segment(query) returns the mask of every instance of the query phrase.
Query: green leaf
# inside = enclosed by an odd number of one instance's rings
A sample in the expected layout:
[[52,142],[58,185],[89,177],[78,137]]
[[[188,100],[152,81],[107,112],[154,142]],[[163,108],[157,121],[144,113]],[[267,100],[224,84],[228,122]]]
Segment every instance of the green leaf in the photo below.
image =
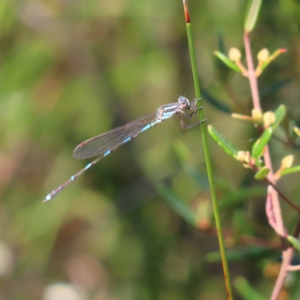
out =
[[292,79],[288,78],[287,78],[272,84],[261,89],[260,90],[260,96],[263,97],[267,96],[278,91],[284,87],[292,82]]
[[251,286],[247,280],[243,277],[236,277],[234,281],[234,285],[238,293],[241,295],[242,299],[247,300],[254,300],[252,299],[259,300],[265,300],[267,299],[260,294],[259,294],[256,289]]
[[202,87],[202,96],[212,105],[219,110],[226,113],[231,113],[231,110],[229,106],[223,103],[217,99],[215,98],[204,89]]
[[264,149],[264,148],[267,144],[269,141],[271,137],[273,132],[272,128],[267,128],[263,133],[260,138],[256,141],[252,148],[251,155],[253,158],[257,159],[262,156]]
[[260,0],[249,0],[248,3],[247,11],[246,12],[246,16],[245,20],[244,29],[246,32],[251,32],[256,24],[262,1]]
[[238,153],[238,151],[229,140],[226,139],[221,133],[216,130],[213,126],[209,125],[208,127],[208,131],[211,136],[218,144],[223,150],[234,158],[236,158]]
[[296,165],[298,166],[294,166],[290,168],[284,169],[282,172],[281,170],[281,174],[280,172],[281,176],[293,173],[298,172],[300,171],[300,165]]
[[237,65],[233,62],[224,54],[218,51],[214,51],[214,54],[224,63],[230,68],[233,70],[237,71],[237,72],[241,73],[241,71]]
[[256,186],[252,187],[248,186],[250,187],[239,187],[239,189],[230,191],[228,190],[220,200],[220,210],[223,211],[236,205],[246,201],[248,199],[256,197],[261,197],[265,195],[266,191],[265,187],[258,187]]
[[257,180],[262,180],[266,178],[270,170],[265,166],[263,167],[257,171],[254,177]]
[[183,200],[180,199],[172,193],[166,188],[162,185],[157,185],[156,188],[157,192],[161,195],[170,207],[175,211],[184,219],[190,224],[195,227],[197,223],[197,216],[196,212],[192,211],[190,207],[185,204]]
[[278,49],[271,54],[265,62],[261,65],[261,69],[262,71],[273,61],[280,55],[286,52],[288,50],[284,48],[279,48],[281,49]]
[[300,252],[300,241],[296,238],[292,236],[288,236],[287,238],[289,242],[293,245],[294,248]]
[[[216,57],[214,57],[214,67],[216,76],[222,83],[226,83],[231,77],[230,75],[232,70],[228,68],[226,64]],[[220,52],[224,53],[226,52],[225,48],[224,37],[223,39],[223,35],[220,31],[220,33],[218,33],[218,49]]]
[[286,114],[286,107],[284,105],[280,105],[276,110],[274,113],[276,117],[276,121],[271,126],[272,129],[275,130],[284,118]]
[[181,140],[177,140],[174,144],[175,150],[179,160],[183,168],[186,173],[196,184],[198,188],[200,187],[204,189],[209,189],[209,183],[207,178],[207,174],[203,174],[205,173],[199,171],[195,166],[195,165],[191,160],[192,157],[194,157],[193,155],[188,148],[185,143],[184,144]]
[[[256,260],[267,255],[271,256],[270,255],[270,250],[266,248],[257,246],[253,246],[247,245],[249,246],[244,246],[240,247],[227,249],[226,254],[227,257],[229,261],[233,262],[234,261],[236,262],[245,260],[245,258]],[[221,260],[221,256],[219,251],[212,251],[205,255],[205,261],[209,263],[219,262]]]

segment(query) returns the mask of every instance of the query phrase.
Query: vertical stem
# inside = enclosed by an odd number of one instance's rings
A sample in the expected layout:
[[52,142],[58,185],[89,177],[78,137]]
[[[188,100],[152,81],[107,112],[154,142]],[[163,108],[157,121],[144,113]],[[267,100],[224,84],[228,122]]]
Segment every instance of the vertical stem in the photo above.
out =
[[[253,62],[251,50],[250,41],[248,32],[244,32],[244,40],[246,56],[248,68],[248,73],[251,90],[254,108],[261,110],[259,93],[258,90],[257,79],[255,75]],[[279,199],[277,193],[271,186],[269,190],[271,194],[274,215],[276,222],[277,233],[283,238],[285,234],[284,231],[284,227],[282,218],[281,213]],[[269,169],[270,171],[268,175],[268,178],[274,185],[275,183],[271,158],[269,148],[267,145],[266,149],[264,154],[265,164]]]
[[252,96],[253,104],[254,108],[257,109],[261,110],[259,93],[258,90],[257,79],[256,79],[254,67],[252,57],[250,42],[249,36],[248,32],[244,32],[244,41],[246,57],[248,68],[248,77],[249,79]]
[[[279,294],[282,287],[287,274],[290,263],[293,256],[294,250],[292,247],[287,247],[285,237],[286,235],[282,218],[279,199],[278,194],[273,187],[269,186],[268,193],[270,193],[272,204],[272,211],[276,224],[274,228],[279,235],[280,236],[283,248],[282,261],[281,268],[275,285],[270,299],[274,300],[278,299]],[[244,36],[244,41],[246,57],[248,68],[249,79],[251,90],[254,108],[261,110],[259,94],[258,90],[257,79],[255,75],[252,56],[249,35],[249,33],[245,31]],[[275,185],[276,183],[274,176],[271,158],[270,152],[268,146],[266,146],[264,156],[265,164],[269,169],[268,179],[271,183]]]
[[[219,211],[217,198],[216,194],[213,174],[212,169],[212,165],[208,146],[207,133],[207,129],[205,123],[201,123],[200,126],[201,133],[205,158],[210,189],[213,207],[214,207],[214,213],[221,255],[226,288],[227,294],[227,298],[232,300],[233,299],[231,286],[230,275],[227,261],[226,252]],[[193,38],[191,30],[191,26],[190,17],[186,0],[183,0],[184,11],[185,17],[190,57],[196,97],[200,98],[201,95],[200,90],[199,79],[197,69],[196,59],[195,55]],[[204,114],[203,110],[199,110],[199,115],[200,119],[204,119]],[[202,106],[202,104],[199,100],[199,105]]]

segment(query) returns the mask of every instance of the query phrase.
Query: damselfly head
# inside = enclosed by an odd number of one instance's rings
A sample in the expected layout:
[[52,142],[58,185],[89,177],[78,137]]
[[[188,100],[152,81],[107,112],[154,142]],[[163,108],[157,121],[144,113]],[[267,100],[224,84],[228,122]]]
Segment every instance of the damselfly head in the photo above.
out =
[[178,104],[179,103],[181,108],[184,109],[189,109],[191,106],[189,99],[184,96],[179,96],[178,100]]

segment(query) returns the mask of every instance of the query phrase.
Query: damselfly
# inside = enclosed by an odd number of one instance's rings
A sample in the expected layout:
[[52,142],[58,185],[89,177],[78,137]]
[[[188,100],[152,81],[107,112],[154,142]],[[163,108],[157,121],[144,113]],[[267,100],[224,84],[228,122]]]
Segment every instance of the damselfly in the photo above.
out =
[[[164,105],[158,108],[156,112],[143,116],[123,126],[118,127],[107,132],[87,140],[79,144],[75,149],[73,153],[73,156],[78,159],[85,159],[97,156],[99,157],[87,165],[81,170],[72,176],[64,183],[55,189],[46,196],[43,202],[46,202],[52,199],[74,180],[88,169],[99,161],[104,157],[108,155],[122,145],[128,142],[144,131],[163,121],[172,117],[177,114],[179,116],[181,127],[184,129],[188,129],[197,125],[203,121],[199,121],[189,126],[186,125],[183,120],[183,116],[184,116],[190,119],[196,114],[198,110],[202,108],[197,106],[198,99],[194,99],[191,103],[185,96],[180,96],[177,102]],[[185,110],[192,112],[189,115]]]

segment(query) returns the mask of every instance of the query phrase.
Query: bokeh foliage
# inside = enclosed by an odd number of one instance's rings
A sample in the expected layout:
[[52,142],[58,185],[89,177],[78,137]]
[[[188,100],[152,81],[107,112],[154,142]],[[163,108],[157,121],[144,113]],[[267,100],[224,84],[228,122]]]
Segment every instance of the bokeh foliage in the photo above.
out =
[[[151,129],[104,159],[85,173],[48,204],[41,204],[45,195],[89,162],[72,159],[72,151],[79,142],[154,111],[162,104],[176,101],[180,94],[194,98],[184,21],[181,1],[94,0],[84,1],[50,1],[2,1],[0,5],[0,131],[1,242],[5,251],[0,251],[0,264],[9,263],[2,273],[0,299],[42,299],[49,284],[65,282],[75,287],[88,299],[226,299],[219,258],[212,253],[219,251],[215,233],[210,227],[211,211],[199,130],[182,131],[176,118]],[[211,149],[224,226],[228,239],[230,269],[233,277],[242,275],[262,294],[268,296],[273,285],[274,274],[266,271],[280,258],[279,241],[268,225],[264,213],[265,185],[254,180],[253,175],[227,156],[212,141]],[[243,20],[247,1],[215,1],[189,1],[192,20],[207,121],[219,128],[239,148],[251,149],[251,138],[257,138],[254,128],[231,118],[227,112],[211,104],[210,97],[229,107],[232,112],[243,113],[250,112],[251,105],[248,81],[219,65],[212,52],[233,47],[242,48]],[[253,54],[266,47],[272,52],[278,48],[288,48],[288,53],[273,62],[259,79],[263,110],[275,109],[282,103],[287,107],[289,116],[297,123],[299,112],[299,76],[300,72],[299,7],[297,1],[270,1],[264,1],[257,26],[252,35]],[[296,200],[299,193],[298,177],[293,174],[280,182],[280,188]],[[196,216],[197,224],[188,223],[169,201],[175,197]],[[275,139],[270,142],[275,164],[286,150],[282,143]],[[283,204],[284,216],[292,226],[296,216]],[[290,289],[292,299],[299,297],[299,288],[295,283]],[[297,158],[299,149],[287,149]]]

